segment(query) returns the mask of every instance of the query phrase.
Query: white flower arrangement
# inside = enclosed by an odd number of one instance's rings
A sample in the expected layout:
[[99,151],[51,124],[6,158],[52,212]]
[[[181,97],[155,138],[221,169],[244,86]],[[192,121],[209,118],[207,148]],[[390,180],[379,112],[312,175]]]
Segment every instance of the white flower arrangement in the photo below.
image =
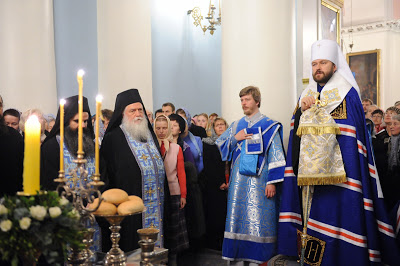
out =
[[62,212],[60,208],[58,207],[50,207],[49,209],[49,213],[51,218],[56,218],[61,215]]
[[0,215],[3,215],[8,213],[8,210],[4,205],[0,204]]
[[11,221],[7,219],[8,220],[4,220],[0,222],[0,227],[1,231],[6,232],[8,232],[12,227],[12,223]]
[[31,216],[35,219],[41,221],[43,221],[47,213],[47,211],[45,207],[38,205],[37,205],[29,208]]
[[37,259],[38,253],[42,255],[49,265],[63,265],[66,260],[67,247],[71,246],[79,250],[84,247],[83,241],[84,229],[79,220],[79,214],[73,206],[66,198],[61,198],[56,191],[49,191],[45,193],[30,197],[12,196],[14,197],[6,196],[0,200],[0,252],[2,259],[16,266],[21,259],[29,260],[29,265],[33,265]]
[[28,217],[23,217],[19,222],[19,224],[22,230],[26,230],[30,227],[31,221],[32,220]]

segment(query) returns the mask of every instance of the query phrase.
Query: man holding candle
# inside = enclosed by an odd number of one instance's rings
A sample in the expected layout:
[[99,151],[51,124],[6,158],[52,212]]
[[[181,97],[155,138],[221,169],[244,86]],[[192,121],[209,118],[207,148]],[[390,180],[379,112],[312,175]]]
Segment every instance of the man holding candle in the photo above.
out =
[[[140,215],[125,218],[121,225],[121,238],[119,242],[120,248],[125,251],[130,251],[138,248],[138,235],[136,230],[143,227],[154,227],[160,229],[160,236],[159,234],[160,246],[163,242],[163,228],[162,224],[164,193],[164,184],[165,174],[163,161],[159,151],[158,142],[151,125],[147,118],[145,109],[138,90],[131,89],[117,95],[114,112],[102,142],[101,151],[101,177],[106,183],[107,188],[119,188],[124,190],[130,195],[135,195],[142,198],[146,207],[146,212]],[[107,225],[101,228],[108,231],[107,233],[103,231],[103,251],[108,251],[110,247],[109,232]]]
[[[60,114],[60,109],[57,115],[56,121],[52,129],[42,145],[41,150],[41,184],[45,190],[55,190],[57,185],[53,180],[58,177],[60,166]],[[65,175],[67,179],[72,178],[69,174],[70,170],[74,169],[77,165],[72,161],[77,158],[78,144],[78,96],[73,96],[65,99],[64,111],[64,128],[65,128],[63,149],[64,159],[63,167],[65,167]],[[94,151],[94,133],[92,124],[89,118],[91,117],[87,98],[83,97],[83,121],[82,125],[83,129],[83,144],[84,158],[88,160],[87,169],[90,177],[94,172],[95,168]]]

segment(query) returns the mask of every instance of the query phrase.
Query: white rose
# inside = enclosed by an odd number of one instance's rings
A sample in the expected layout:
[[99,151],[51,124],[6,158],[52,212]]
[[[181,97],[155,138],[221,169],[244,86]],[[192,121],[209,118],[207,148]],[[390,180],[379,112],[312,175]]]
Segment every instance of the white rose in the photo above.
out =
[[9,231],[12,227],[12,222],[9,220],[5,220],[1,222],[0,225],[0,229],[4,232],[5,232]]
[[69,202],[69,200],[64,197],[63,197],[59,200],[59,204],[62,206],[67,205]]
[[50,208],[49,209],[49,213],[51,218],[56,218],[61,215],[62,212],[60,208],[58,207],[52,207]]
[[78,219],[80,218],[80,214],[79,213],[76,209],[72,209],[71,213],[70,211],[71,217]]
[[20,227],[22,230],[26,230],[30,227],[31,221],[32,220],[28,217],[23,217],[19,222]]
[[30,212],[31,216],[37,220],[41,221],[44,220],[45,217],[47,212],[45,207],[38,205],[30,207]]
[[8,213],[8,210],[4,205],[0,204],[0,215],[3,215]]

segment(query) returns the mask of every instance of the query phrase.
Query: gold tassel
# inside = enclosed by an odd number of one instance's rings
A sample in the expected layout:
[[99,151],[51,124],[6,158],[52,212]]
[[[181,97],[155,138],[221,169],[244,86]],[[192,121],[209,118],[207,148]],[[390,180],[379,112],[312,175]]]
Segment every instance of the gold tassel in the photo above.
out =
[[298,179],[298,186],[315,185],[332,185],[334,184],[343,183],[347,181],[346,174],[344,173],[337,176],[323,177],[303,177],[299,176]]
[[333,134],[338,135],[341,133],[340,130],[341,129],[337,126],[316,126],[318,125],[312,126],[304,126],[300,125],[296,133],[300,138],[303,135],[311,134],[314,135]]

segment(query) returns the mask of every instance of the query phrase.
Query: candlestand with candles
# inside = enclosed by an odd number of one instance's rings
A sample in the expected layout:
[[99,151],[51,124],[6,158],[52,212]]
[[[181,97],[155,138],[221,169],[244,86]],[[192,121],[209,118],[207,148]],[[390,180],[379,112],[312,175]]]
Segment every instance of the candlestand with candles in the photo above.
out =
[[[66,198],[70,199],[73,205],[79,214],[81,223],[84,227],[88,227],[84,233],[84,241],[85,249],[80,251],[72,247],[68,257],[67,265],[90,265],[94,260],[93,255],[95,254],[90,250],[93,243],[95,219],[93,214],[99,207],[102,201],[101,193],[99,187],[104,185],[104,182],[100,181],[99,166],[99,155],[98,131],[96,131],[95,154],[95,172],[89,179],[86,167],[87,160],[84,159],[83,144],[83,80],[84,70],[78,70],[77,79],[79,85],[78,112],[79,116],[78,135],[78,146],[77,159],[73,161],[77,166],[69,173],[71,177],[69,181],[65,176],[63,155],[64,119],[64,105],[65,101],[60,101],[60,120],[62,123],[60,126],[60,167],[59,176],[54,181],[58,184],[57,191]],[[97,109],[100,108],[101,99],[97,101]],[[93,203],[95,198],[99,198],[97,206]]]
[[[99,187],[104,185],[104,182],[100,181],[100,176],[95,174],[91,177],[92,181],[89,180],[88,176],[88,172],[85,168],[86,161],[83,157],[83,153],[78,153],[78,157],[74,162],[78,166],[71,172],[72,182],[68,182],[63,171],[59,171],[59,177],[53,181],[59,183],[59,184],[57,189],[61,195],[71,200],[73,205],[80,215],[80,221],[82,225],[86,227],[89,225],[89,228],[84,232],[85,237],[84,242],[86,248],[80,252],[72,247],[68,258],[67,265],[91,265],[94,253],[90,249],[93,243],[94,230],[93,227],[95,222],[95,218],[93,214],[98,208],[100,206],[102,199]],[[99,198],[97,206],[93,204],[95,198]],[[90,208],[86,207],[89,203],[91,204]]]

